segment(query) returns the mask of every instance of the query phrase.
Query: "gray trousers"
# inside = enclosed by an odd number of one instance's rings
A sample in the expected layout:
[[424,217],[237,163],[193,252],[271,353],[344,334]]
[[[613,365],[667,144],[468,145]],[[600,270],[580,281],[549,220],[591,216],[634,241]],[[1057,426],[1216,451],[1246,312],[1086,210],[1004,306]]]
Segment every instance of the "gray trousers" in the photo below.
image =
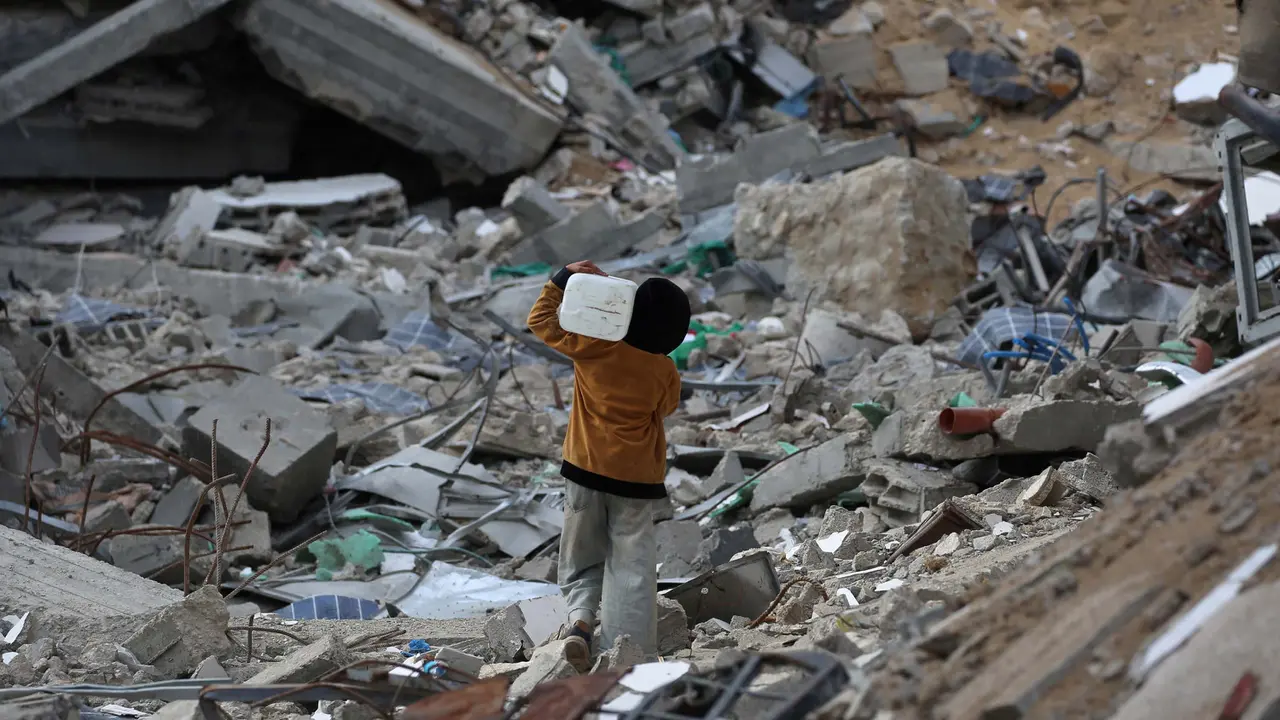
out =
[[624,634],[648,655],[655,656],[657,648],[656,607],[656,542],[653,524],[654,500],[625,498],[585,488],[572,482],[566,482],[564,529],[560,541],[558,579],[568,607],[570,622],[582,620],[591,625],[598,617],[601,623],[600,649],[608,649]]

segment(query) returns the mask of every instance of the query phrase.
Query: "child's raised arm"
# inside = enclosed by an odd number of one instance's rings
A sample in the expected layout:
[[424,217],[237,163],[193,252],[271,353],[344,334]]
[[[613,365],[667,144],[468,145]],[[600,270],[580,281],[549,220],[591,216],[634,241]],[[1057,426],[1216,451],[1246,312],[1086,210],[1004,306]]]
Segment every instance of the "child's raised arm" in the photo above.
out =
[[550,347],[577,361],[587,359],[601,353],[613,344],[608,342],[565,331],[559,324],[557,312],[562,301],[564,288],[570,276],[577,272],[601,275],[607,275],[590,261],[582,261],[568,265],[562,269],[545,284],[527,319],[527,324],[534,334]]

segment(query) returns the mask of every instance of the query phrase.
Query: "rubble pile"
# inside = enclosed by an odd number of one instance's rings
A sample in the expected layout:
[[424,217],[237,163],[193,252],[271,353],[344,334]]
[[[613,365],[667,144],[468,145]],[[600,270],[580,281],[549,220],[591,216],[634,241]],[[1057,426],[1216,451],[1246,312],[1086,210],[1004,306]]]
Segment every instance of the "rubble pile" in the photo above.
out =
[[[1237,632],[1247,609],[1265,622],[1270,458],[1265,443],[1276,379],[1274,344],[1243,353],[1223,191],[1209,139],[1223,116],[1209,100],[1235,73],[1230,47],[1229,8],[1084,1],[1060,7],[859,2],[519,1],[32,2],[1,12],[0,67],[1,176],[18,181],[0,199],[0,577],[0,717],[248,717],[495,716],[523,702],[522,718],[697,711],[706,688],[740,718],[1017,717],[1075,713],[1199,717],[1219,711],[1240,682],[1265,695],[1264,643]],[[659,658],[624,640],[576,668],[556,636],[567,613],[556,579],[565,486],[558,469],[573,396],[573,363],[527,332],[528,311],[552,272],[583,258],[634,282],[665,276],[685,290],[694,312],[684,343],[671,355],[684,381],[680,408],[666,420],[668,501],[657,504]],[[1246,188],[1259,284],[1272,284],[1278,198],[1255,176]],[[1205,668],[1224,642],[1239,643],[1240,658]]]

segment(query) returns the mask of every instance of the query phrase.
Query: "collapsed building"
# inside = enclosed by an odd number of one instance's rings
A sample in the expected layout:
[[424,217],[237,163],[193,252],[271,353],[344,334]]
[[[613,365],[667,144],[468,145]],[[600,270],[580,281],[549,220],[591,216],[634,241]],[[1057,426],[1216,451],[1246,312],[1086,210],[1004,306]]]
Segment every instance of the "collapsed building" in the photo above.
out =
[[[1085,709],[1100,716],[1241,717],[1274,701],[1264,632],[1271,565],[1269,400],[1277,348],[1242,343],[1222,192],[1206,140],[1219,116],[1200,85],[1174,92],[1178,121],[1144,129],[1146,84],[1118,43],[1142,46],[1154,68],[1170,41],[1105,1],[1067,9],[882,6],[875,2],[417,2],[410,0],[65,0],[0,9],[0,266],[0,391],[0,715],[22,717],[365,717],[376,711],[409,717],[764,716],[792,718],[1031,717]],[[524,320],[544,281],[559,265],[588,257],[622,278],[669,277],[687,292],[695,318],[674,357],[683,377],[682,406],[667,422],[669,503],[657,514],[660,662],[623,641],[580,675],[553,638],[566,612],[555,579],[564,487],[556,469],[572,396],[572,363],[528,334]],[[1260,262],[1274,263],[1276,198],[1256,175],[1248,183],[1250,240]],[[1159,27],[1224,24],[1224,9],[1196,7]],[[1217,82],[1224,73],[1206,63],[1183,82]]]

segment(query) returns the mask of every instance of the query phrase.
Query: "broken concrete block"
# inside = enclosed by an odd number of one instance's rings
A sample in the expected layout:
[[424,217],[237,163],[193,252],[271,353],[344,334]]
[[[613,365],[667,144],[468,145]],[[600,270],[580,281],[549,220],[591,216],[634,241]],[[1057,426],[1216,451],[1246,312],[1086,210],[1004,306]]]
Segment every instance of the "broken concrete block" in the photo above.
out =
[[577,676],[579,674],[569,662],[566,655],[566,640],[556,640],[534,650],[526,671],[513,682],[508,693],[509,698],[522,698],[529,694],[535,686],[560,679]]
[[867,90],[875,88],[878,69],[878,51],[872,37],[865,33],[856,33],[844,37],[830,38],[822,38],[813,43],[808,55],[809,64],[818,72],[824,76],[832,77],[843,75],[846,82],[854,89]]
[[597,674],[603,672],[624,672],[634,666],[644,663],[647,659],[642,648],[631,640],[629,635],[623,635],[617,639],[612,647],[600,654],[589,674]]
[[626,251],[637,247],[653,238],[663,230],[671,214],[671,207],[660,207],[643,214],[630,222],[622,224],[597,238],[597,242],[590,247],[587,256],[605,258],[621,257]]
[[116,458],[93,460],[81,473],[81,477],[95,476],[94,491],[111,492],[118,490],[131,483],[140,483],[159,487],[169,482],[171,475],[171,468],[165,462],[149,458]]
[[657,623],[658,653],[664,657],[689,648],[691,642],[687,615],[682,605],[678,602],[663,595],[658,595],[657,600],[658,616]]
[[530,662],[509,663],[491,663],[483,666],[477,677],[482,680],[494,677],[505,677],[509,680],[514,680],[524,673],[530,666]]
[[155,666],[158,673],[169,678],[189,675],[209,655],[220,655],[230,650],[231,644],[225,635],[229,617],[225,603],[216,587],[209,585],[198,589],[178,603],[169,606],[161,610],[126,641],[123,646],[134,654],[140,662]]
[[[270,561],[276,557],[272,547],[270,522],[268,514],[250,507],[243,499],[236,511],[234,521],[238,523],[233,529],[227,547],[232,548],[246,547],[246,550],[227,551],[224,556],[224,566],[256,566]],[[234,502],[234,495],[229,495],[228,503]]]
[[665,119],[650,109],[610,66],[608,58],[597,52],[584,29],[578,24],[568,24],[550,51],[549,60],[569,80],[568,101],[583,113],[592,113],[604,118],[610,131],[632,155],[643,164],[663,170],[674,168],[684,153],[668,134]]
[[1048,403],[1012,404],[1006,413],[993,424],[994,432],[999,436],[1002,448],[1024,452],[1057,452],[1067,450],[1095,451],[1103,439],[1109,426],[1138,418],[1141,414],[1141,404],[1135,401],[1122,402],[1081,400],[1057,400]]
[[960,461],[995,454],[995,442],[990,435],[980,435],[965,439],[945,435],[937,428],[937,411],[914,412],[910,411],[898,411],[887,417],[873,433],[871,443],[873,455],[883,458],[896,457]]
[[752,527],[747,525],[714,529],[700,544],[698,550],[699,569],[710,569],[728,562],[738,553],[758,547]]
[[516,577],[523,580],[541,582],[556,582],[557,572],[557,562],[550,556],[540,556],[523,563],[516,571]]
[[791,590],[786,600],[779,605],[774,614],[775,623],[785,625],[797,625],[807,623],[812,617],[814,608],[822,598],[819,588],[809,583],[805,583],[799,588]]
[[326,635],[317,641],[288,655],[281,661],[264,668],[250,679],[248,684],[261,685],[290,684],[310,683],[340,668],[350,664],[353,660],[352,654],[340,640],[332,635]]
[[874,498],[876,507],[900,511],[917,518],[948,498],[967,495],[977,492],[978,488],[973,484],[957,481],[951,473],[940,470],[922,469],[911,463],[883,459],[869,460],[864,463],[866,478],[863,484],[863,490],[869,498]]
[[1190,122],[1206,125],[1217,125],[1225,121],[1227,115],[1225,110],[1217,101],[1219,92],[1226,86],[1234,82],[1236,77],[1236,67],[1233,62],[1203,63],[1173,87],[1173,98],[1177,115],[1181,118]]
[[196,506],[206,486],[194,478],[188,476],[176,481],[171,489],[161,497],[152,514],[151,523],[157,525],[181,527],[185,526]]
[[905,93],[914,96],[928,95],[948,88],[949,68],[945,53],[935,44],[928,42],[907,42],[895,44],[889,48],[895,66],[902,79]]
[[510,252],[510,262],[516,264],[543,262],[556,267],[575,261],[575,258],[592,257],[595,246],[603,241],[603,237],[618,227],[618,221],[613,207],[608,201],[600,200],[537,234],[523,240]]
[[451,156],[463,159],[490,175],[502,175],[538,164],[562,128],[562,117],[515,85],[473,49],[461,46],[412,12],[396,4],[367,3],[362,0],[336,0],[319,4],[303,0],[258,0],[245,7],[241,25],[270,73],[282,82],[381,133],[409,149],[431,156]]
[[874,163],[885,157],[894,156],[906,156],[907,152],[900,140],[891,133],[863,140],[848,141],[835,144],[823,149],[822,154],[805,165],[802,170],[813,178],[821,178],[835,173],[851,171]]
[[690,214],[726,205],[733,201],[736,188],[743,183],[761,183],[783,171],[801,169],[821,154],[821,148],[816,129],[808,123],[797,123],[756,135],[746,140],[740,150],[726,157],[701,159],[682,163],[676,172],[681,213]]
[[971,118],[963,102],[956,93],[948,91],[926,99],[900,99],[895,105],[906,114],[913,126],[925,136],[936,140],[940,140],[958,135],[968,130],[971,123]]
[[1057,469],[1056,479],[1068,488],[1095,501],[1104,503],[1119,490],[1111,474],[1103,465],[1100,459],[1092,453],[1088,453],[1084,459],[1062,463]]
[[1045,469],[1040,475],[1034,478],[1020,495],[1018,499],[1021,504],[1036,507],[1044,507],[1056,504],[1056,500],[1060,498],[1063,492],[1059,487],[1055,477],[1055,471],[1051,467]]
[[849,633],[841,629],[848,626],[837,614],[816,619],[808,626],[807,638],[817,647],[837,655],[849,658],[855,658],[861,655],[862,651],[853,640]]
[[705,498],[730,487],[734,487],[742,483],[745,479],[745,474],[738,453],[728,450],[708,477],[701,482],[700,494]]
[[[114,536],[108,542],[108,552],[116,566],[143,577],[147,577],[166,584],[181,583],[183,576],[181,562],[184,556],[184,539],[182,535],[143,535],[132,534]],[[208,561],[193,560],[191,575],[202,580],[209,566]],[[205,552],[206,543],[198,540],[192,540],[192,557]],[[139,529],[149,526],[142,525]]]
[[194,679],[219,680],[231,680],[230,676],[221,664],[216,656],[211,656],[200,662],[190,676]]
[[960,48],[972,45],[973,39],[973,30],[967,21],[957,17],[951,10],[944,8],[937,8],[922,23],[930,31],[941,46],[948,48]]
[[968,199],[962,184],[940,168],[912,159],[891,157],[823,183],[782,185],[742,186],[736,195],[738,210],[734,225],[735,246],[740,255],[757,260],[766,248],[787,247],[793,259],[786,278],[787,289],[803,286],[818,289],[820,297],[868,317],[879,317],[883,310],[893,310],[906,320],[913,335],[926,336],[934,321],[945,313],[954,298],[970,284],[977,270],[968,231]]
[[197,187],[187,187],[171,195],[168,213],[162,219],[153,234],[153,246],[159,249],[176,248],[202,236],[215,228],[223,210],[222,205],[214,200],[210,194]]
[[132,519],[129,513],[119,501],[109,500],[90,508],[84,520],[84,531],[89,532],[97,532],[111,530],[121,530],[129,528],[132,524]]
[[954,532],[948,534],[934,544],[933,555],[939,557],[946,557],[951,555],[961,548],[961,539],[959,534]]
[[766,470],[760,475],[751,504],[752,511],[758,513],[772,507],[805,508],[858,486],[863,478],[862,460],[866,455],[864,445],[853,434],[844,434],[814,447],[807,448]]
[[570,210],[553,197],[547,189],[531,177],[523,176],[512,183],[508,188],[500,205],[515,217],[522,231],[528,235],[536,234],[569,217]]
[[716,31],[717,20],[714,11],[709,3],[702,3],[681,14],[667,16],[649,23],[661,23],[658,29],[664,36],[659,44],[643,39],[628,43],[619,48],[631,85],[638,87],[672,74],[693,63],[700,57],[716,49],[719,43]]
[[485,637],[493,658],[502,663],[510,663],[518,657],[523,647],[522,635],[524,618],[517,605],[512,605],[492,615],[486,622],[484,630]]
[[753,519],[753,534],[758,543],[762,546],[771,546],[779,540],[781,531],[794,525],[796,521],[795,516],[788,510],[784,508],[772,508]]
[[484,666],[484,661],[480,658],[450,647],[442,647],[436,650],[435,659],[451,668],[455,668],[473,676],[478,674]]
[[310,289],[305,293],[284,294],[275,301],[279,311],[278,320],[297,320],[298,326],[283,329],[274,336],[278,340],[290,340],[303,347],[316,348],[337,337],[356,342],[380,339],[383,334],[380,328],[381,315],[375,302],[369,297],[341,284],[327,283]]
[[693,573],[694,564],[698,557],[700,544],[702,540],[701,529],[696,521],[681,521],[673,520],[657,524],[654,529],[657,546],[657,556],[661,563],[659,577],[664,578],[687,577]]
[[825,537],[840,532],[847,531],[860,532],[860,522],[853,512],[839,505],[831,505],[824,513],[822,522],[817,533],[817,537]]
[[1117,157],[1126,159],[1130,167],[1144,173],[1167,175],[1177,180],[1208,181],[1220,177],[1216,169],[1216,154],[1211,147],[1170,142],[1146,141],[1136,143],[1118,140],[1108,140],[1105,144],[1108,150]]
[[[92,429],[105,429],[149,443],[158,443],[161,438],[161,431],[125,405],[116,397],[105,399],[106,393],[93,381],[73,365],[55,353],[51,355],[47,353],[48,347],[30,335],[10,326],[0,326],[0,346],[9,352],[20,371],[31,377],[44,361],[43,382],[50,401],[55,403],[61,412],[83,424],[96,409]],[[32,267],[26,264],[17,267]]]
[[816,540],[811,539],[804,542],[801,546],[797,556],[800,564],[807,572],[816,572],[822,570],[832,570],[836,568],[837,564],[833,555],[822,548]]
[[213,420],[219,420],[218,449],[219,469],[239,475],[246,473],[262,445],[266,418],[271,418],[271,441],[247,484],[247,495],[253,506],[265,510],[275,522],[293,521],[308,501],[318,495],[326,484],[337,445],[337,433],[330,425],[327,415],[313,409],[274,380],[258,376],[251,376],[244,379],[222,398],[201,409],[184,429],[184,445],[189,457],[209,457]]
[[841,37],[855,34],[868,35],[874,33],[875,27],[870,18],[859,7],[851,7],[827,27],[827,33],[834,36]]

